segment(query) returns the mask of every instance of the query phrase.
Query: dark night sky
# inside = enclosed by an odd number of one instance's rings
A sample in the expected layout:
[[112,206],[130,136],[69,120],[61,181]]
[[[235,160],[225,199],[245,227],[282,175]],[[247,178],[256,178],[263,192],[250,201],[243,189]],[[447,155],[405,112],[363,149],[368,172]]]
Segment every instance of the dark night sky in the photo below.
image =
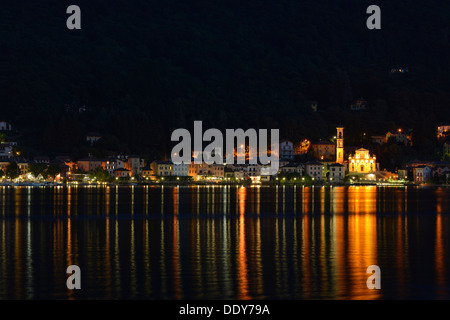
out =
[[[203,120],[206,126],[222,128],[280,128],[282,136],[294,139],[303,137],[318,138],[332,134],[336,123],[344,123],[349,134],[364,131],[377,134],[396,126],[412,127],[426,139],[420,143],[426,144],[434,125],[449,118],[449,66],[450,3],[446,1],[325,1],[321,0],[233,1],[96,1],[22,1],[1,4],[0,17],[0,105],[2,117],[11,122],[19,129],[23,145],[33,152],[64,153],[78,155],[83,153],[82,138],[87,131],[97,131],[105,134],[104,152],[138,152],[150,155],[163,155],[169,147],[171,130],[180,127],[191,128],[193,120]],[[69,31],[66,27],[66,7],[71,4],[80,5],[82,13],[82,30]],[[371,4],[380,5],[382,12],[382,30],[367,30],[366,25],[366,7]],[[357,114],[349,111],[350,102],[362,96],[369,102],[369,111]],[[64,105],[80,106],[85,104],[89,110],[86,114],[66,113]],[[407,75],[389,75],[389,69],[397,66],[407,66],[410,71]],[[311,114],[309,100],[318,100],[321,113]]]

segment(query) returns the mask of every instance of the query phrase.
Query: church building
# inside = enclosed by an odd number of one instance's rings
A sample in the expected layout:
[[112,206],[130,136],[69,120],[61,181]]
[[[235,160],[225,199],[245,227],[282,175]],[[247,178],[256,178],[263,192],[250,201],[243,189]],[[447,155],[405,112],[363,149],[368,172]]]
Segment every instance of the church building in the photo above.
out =
[[379,163],[376,162],[376,155],[370,155],[369,150],[362,148],[355,150],[355,154],[350,155],[348,161],[348,171],[351,173],[373,173],[379,170]]

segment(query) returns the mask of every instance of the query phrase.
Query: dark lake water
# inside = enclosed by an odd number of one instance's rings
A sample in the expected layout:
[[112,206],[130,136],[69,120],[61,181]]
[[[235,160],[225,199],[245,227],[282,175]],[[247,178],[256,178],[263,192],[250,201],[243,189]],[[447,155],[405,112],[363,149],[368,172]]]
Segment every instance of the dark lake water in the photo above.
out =
[[[224,186],[207,187],[104,186],[100,187],[0,187],[0,299],[410,299],[450,299],[450,188],[382,187],[260,187]],[[66,286],[66,267],[75,264],[81,268],[81,290],[68,290]],[[378,265],[381,269],[381,290],[369,290],[366,285],[368,265]]]

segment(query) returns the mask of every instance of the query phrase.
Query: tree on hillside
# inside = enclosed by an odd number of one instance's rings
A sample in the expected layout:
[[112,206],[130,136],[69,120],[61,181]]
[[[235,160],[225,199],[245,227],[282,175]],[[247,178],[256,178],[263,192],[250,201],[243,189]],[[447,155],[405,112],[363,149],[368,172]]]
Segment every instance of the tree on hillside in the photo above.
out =
[[20,172],[17,163],[13,161],[8,164],[5,170],[5,174],[7,178],[12,179],[14,179],[18,177]]
[[47,168],[47,165],[42,163],[30,163],[28,166],[28,172],[30,172],[34,177],[38,177],[39,175],[44,173]]
[[110,174],[104,169],[101,167],[99,167],[89,172],[89,175],[90,179],[94,179],[101,182],[107,182],[112,180],[112,178]]
[[61,167],[59,165],[55,164],[50,164],[47,169],[47,174],[54,179],[55,179],[56,175],[60,174],[61,172]]

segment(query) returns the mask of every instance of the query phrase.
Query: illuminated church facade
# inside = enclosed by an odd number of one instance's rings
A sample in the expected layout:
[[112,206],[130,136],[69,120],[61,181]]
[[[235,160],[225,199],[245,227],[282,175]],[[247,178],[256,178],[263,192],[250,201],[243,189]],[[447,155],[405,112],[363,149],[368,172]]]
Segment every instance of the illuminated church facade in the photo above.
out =
[[355,154],[350,155],[348,159],[348,169],[349,173],[373,173],[379,170],[379,163],[376,162],[376,155],[370,155],[369,150],[362,148],[355,150]]
[[356,150],[354,154],[349,155],[348,161],[344,161],[344,144],[343,127],[337,127],[336,154],[336,163],[344,164],[348,173],[353,174],[370,174],[379,171],[379,163],[377,163],[375,155],[371,155],[368,149],[361,148]]

